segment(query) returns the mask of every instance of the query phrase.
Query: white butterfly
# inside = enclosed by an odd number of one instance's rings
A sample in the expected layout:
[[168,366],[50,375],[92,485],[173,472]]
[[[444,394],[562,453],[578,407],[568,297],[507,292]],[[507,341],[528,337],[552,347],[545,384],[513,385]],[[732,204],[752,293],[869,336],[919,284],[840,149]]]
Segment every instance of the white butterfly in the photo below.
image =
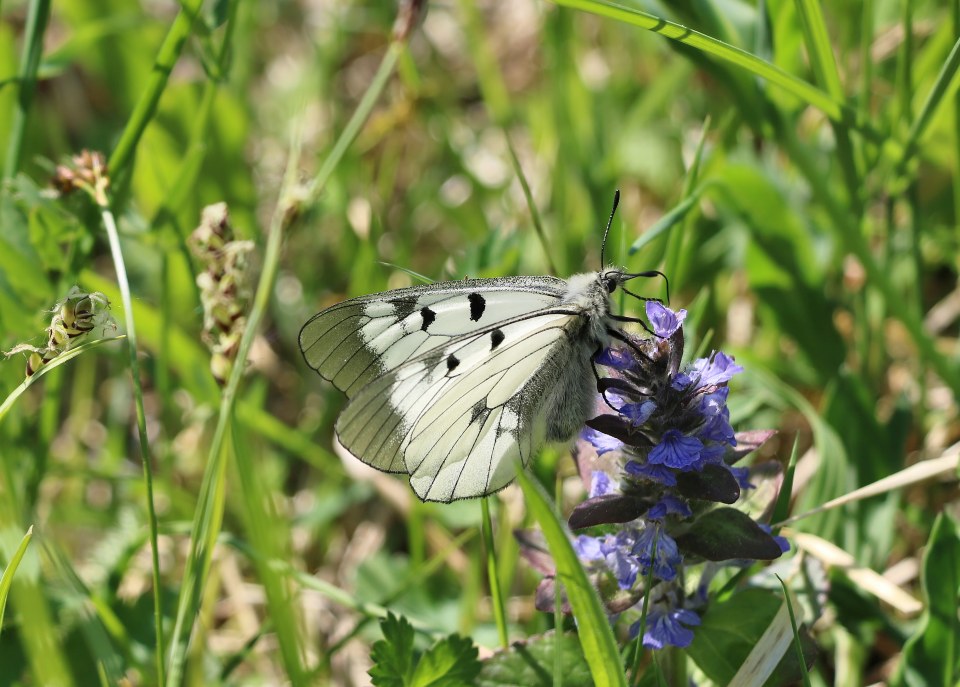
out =
[[623,339],[617,323],[636,320],[610,314],[610,295],[627,280],[660,272],[629,274],[611,267],[598,272],[575,275],[566,280],[548,276],[494,278],[443,282],[368,295],[339,303],[315,315],[302,328],[299,341],[306,363],[348,395],[349,402],[335,424],[339,441],[351,454],[380,471],[409,474],[411,487],[422,500],[443,502],[489,495],[513,481],[519,464],[525,467],[545,441],[570,441],[593,413],[597,377],[592,357],[608,345],[611,337]]

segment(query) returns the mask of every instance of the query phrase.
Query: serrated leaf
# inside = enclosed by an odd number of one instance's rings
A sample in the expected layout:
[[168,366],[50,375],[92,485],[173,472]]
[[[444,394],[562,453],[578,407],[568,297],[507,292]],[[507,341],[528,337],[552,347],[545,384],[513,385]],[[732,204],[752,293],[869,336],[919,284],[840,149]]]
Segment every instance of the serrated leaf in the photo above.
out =
[[520,685],[532,687],[550,687],[554,686],[555,658],[559,655],[559,675],[565,687],[589,687],[594,684],[578,638],[573,634],[564,634],[559,637],[554,633],[531,638],[524,642],[516,642],[508,650],[499,652],[485,661],[476,683],[478,687],[503,687]]
[[709,511],[695,521],[688,531],[674,538],[683,554],[692,554],[711,561],[722,561],[734,559],[773,560],[783,554],[775,540],[747,515],[734,508],[725,507]]
[[379,623],[385,639],[373,643],[371,656],[374,664],[369,671],[372,684],[382,687],[405,687],[413,669],[414,662],[413,643],[414,631],[412,625],[403,617],[397,617],[388,612],[388,616]]
[[478,650],[470,639],[453,634],[440,641],[423,654],[409,683],[413,687],[457,687],[474,685],[482,666],[478,658]]

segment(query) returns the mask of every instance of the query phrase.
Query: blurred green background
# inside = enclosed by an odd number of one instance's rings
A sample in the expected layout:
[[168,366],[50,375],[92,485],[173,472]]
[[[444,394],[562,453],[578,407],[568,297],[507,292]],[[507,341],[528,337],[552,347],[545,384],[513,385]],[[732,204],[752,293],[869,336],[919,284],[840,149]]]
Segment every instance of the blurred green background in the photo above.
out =
[[[801,512],[945,451],[958,439],[958,233],[960,114],[957,80],[960,3],[930,0],[792,1],[695,0],[623,2],[645,14],[596,15],[609,7],[596,2],[446,0],[429,4],[421,21],[396,48],[396,65],[358,134],[295,224],[284,226],[278,269],[238,396],[219,483],[224,518],[184,671],[190,684],[366,684],[371,642],[379,636],[369,605],[387,606],[436,631],[470,633],[481,646],[496,647],[473,501],[441,507],[419,504],[402,480],[356,472],[332,451],[332,424],[345,399],[304,365],[295,341],[301,324],[316,311],[346,297],[417,283],[408,269],[434,279],[597,270],[602,230],[615,188],[624,194],[607,254],[632,270],[663,269],[670,277],[672,306],[688,308],[688,352],[723,348],[748,370],[731,392],[734,428],[779,428],[766,453],[786,460],[798,441],[794,512]],[[313,180],[363,98],[390,46],[397,6],[388,2],[71,0],[58,3],[5,0],[0,6],[0,145],[5,161],[0,215],[0,349],[44,342],[51,308],[73,285],[107,294],[122,331],[123,309],[100,215],[83,194],[58,199],[49,189],[53,167],[84,149],[102,150],[111,163],[111,197],[133,295],[158,518],[163,627],[172,632],[192,527],[218,507],[197,505],[221,397],[200,335],[203,319],[187,237],[209,203],[226,201],[236,235],[255,242],[250,284],[266,263],[267,226],[290,196],[284,170]],[[0,637],[0,684],[151,684],[157,681],[148,518],[128,361],[121,344],[107,344],[84,354],[35,383],[0,419],[0,563],[6,565],[29,524],[36,533],[15,580]],[[957,482],[948,478],[866,500],[798,523],[880,572],[899,563],[897,583],[920,596],[919,558],[940,510],[957,515]],[[820,683],[857,685],[889,678],[908,638],[924,628],[834,571],[817,668]],[[518,561],[510,530],[526,518],[513,486],[497,506],[499,567],[515,637],[544,632],[554,620],[532,609],[537,576]],[[23,382],[23,357],[0,362],[0,399]],[[534,471],[552,489],[556,470],[573,473],[568,458],[550,450]],[[649,14],[695,29],[695,35],[663,24],[656,35]],[[525,199],[518,168],[531,188],[533,207]]]

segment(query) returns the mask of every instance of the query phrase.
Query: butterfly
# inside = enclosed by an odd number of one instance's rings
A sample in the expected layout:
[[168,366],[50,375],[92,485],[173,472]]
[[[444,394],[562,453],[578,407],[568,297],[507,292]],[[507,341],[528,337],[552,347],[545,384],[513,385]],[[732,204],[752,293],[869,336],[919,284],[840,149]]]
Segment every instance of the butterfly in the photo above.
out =
[[[298,341],[306,364],[346,394],[349,400],[334,427],[340,442],[353,456],[381,471],[406,474],[420,500],[443,502],[485,496],[506,487],[547,441],[570,441],[583,427],[593,410],[598,378],[592,359],[614,339],[626,340],[618,323],[642,321],[610,313],[610,296],[633,277],[663,275],[658,270],[633,274],[609,267],[596,272],[573,275],[566,280],[550,276],[525,276],[440,282],[353,298],[323,310],[305,323]],[[619,198],[618,191],[604,237],[604,246]]]

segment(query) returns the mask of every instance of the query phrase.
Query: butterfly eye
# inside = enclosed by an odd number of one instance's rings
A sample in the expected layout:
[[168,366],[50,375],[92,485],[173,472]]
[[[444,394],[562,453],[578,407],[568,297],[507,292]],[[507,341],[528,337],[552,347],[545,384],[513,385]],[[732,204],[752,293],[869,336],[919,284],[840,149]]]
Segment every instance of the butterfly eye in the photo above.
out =
[[608,294],[612,294],[616,290],[618,283],[617,279],[608,276],[605,280],[605,286]]

